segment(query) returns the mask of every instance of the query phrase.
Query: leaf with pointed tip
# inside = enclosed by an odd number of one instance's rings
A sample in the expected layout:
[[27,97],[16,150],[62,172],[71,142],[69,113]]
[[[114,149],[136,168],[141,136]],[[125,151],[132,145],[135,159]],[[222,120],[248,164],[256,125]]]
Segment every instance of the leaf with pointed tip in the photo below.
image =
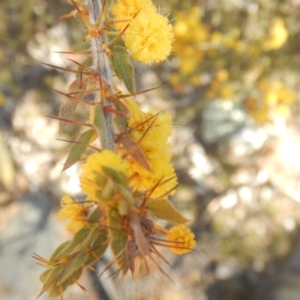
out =
[[50,258],[51,263],[52,262],[54,262],[58,259],[62,257],[67,256],[70,252],[69,248],[71,241],[72,240],[69,240],[60,245],[53,253]]
[[104,166],[102,166],[102,169],[105,174],[112,179],[115,183],[119,184],[123,184],[124,185],[127,179],[127,176],[122,172],[110,167]]
[[62,171],[64,171],[70,167],[77,162],[81,158],[84,153],[86,149],[88,144],[92,142],[94,138],[94,133],[95,133],[93,129],[89,129],[81,134],[79,137],[77,142],[72,145],[70,149]]
[[[70,85],[68,90],[68,94],[73,94],[71,98],[71,96],[67,98],[65,102],[61,105],[60,110],[59,117],[63,119],[71,119],[75,112],[77,106],[79,102],[72,98],[73,97],[74,97],[80,100],[83,98],[87,83],[87,79],[77,78]],[[59,131],[60,133],[67,124],[67,122],[61,120],[59,123]]]
[[90,121],[94,127],[100,140],[102,145],[105,145],[105,142],[104,137],[105,139],[104,130],[105,125],[104,122],[104,116],[103,109],[101,105],[98,105],[90,107],[90,116],[89,114]]
[[176,210],[170,201],[166,199],[151,199],[146,203],[146,208],[150,210],[157,218],[163,219],[172,223],[177,224],[182,224],[187,222],[189,220],[184,217],[181,214],[178,210]]
[[73,257],[69,264],[65,267],[63,271],[57,279],[57,285],[61,285],[62,284],[66,281],[70,279],[80,270],[82,270],[85,265],[86,260],[87,262],[88,256],[84,253],[79,253]]
[[56,280],[55,285],[52,285],[51,288],[47,289],[49,298],[53,298],[56,297],[61,296],[68,286],[72,285],[73,284],[78,280],[82,273],[82,269],[83,268],[79,269],[72,274],[71,278],[70,278],[63,282],[59,284]]
[[108,224],[109,222],[109,233],[111,238],[110,245],[116,261],[121,270],[122,270],[123,276],[125,276],[128,270],[128,265],[127,260],[126,249],[128,241],[128,237],[127,234],[123,233],[120,225],[121,217],[118,212],[117,207],[113,208],[112,207],[109,211]]
[[86,241],[89,236],[91,232],[91,228],[87,227],[84,227],[77,231],[70,243],[68,249],[70,254],[78,252],[83,251],[86,246]]
[[129,55],[125,47],[124,43],[121,39],[112,47],[113,53],[112,60],[112,64],[117,77],[123,81],[126,87],[132,95],[135,91],[134,70],[134,69],[130,61]]
[[86,266],[93,264],[94,262],[99,260],[105,252],[108,246],[108,233],[106,229],[102,229],[101,231],[98,231],[98,236],[94,242],[91,246],[91,250],[88,253],[88,258],[86,262],[85,263]]

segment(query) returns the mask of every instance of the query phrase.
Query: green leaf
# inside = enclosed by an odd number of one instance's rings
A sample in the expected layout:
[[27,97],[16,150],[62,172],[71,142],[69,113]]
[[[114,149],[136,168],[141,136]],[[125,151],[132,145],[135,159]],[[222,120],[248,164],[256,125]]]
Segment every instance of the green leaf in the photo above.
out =
[[101,216],[100,215],[99,207],[100,206],[96,205],[95,206],[91,212],[90,213],[87,219],[92,222],[94,221],[95,222],[99,220],[100,220]]
[[51,275],[51,272],[53,272],[53,268],[49,269],[48,269],[41,274],[39,278],[42,283],[44,283],[48,280]]
[[169,200],[165,199],[151,199],[146,203],[146,208],[150,210],[156,217],[166,220],[172,223],[178,224],[182,224],[187,222],[189,220],[184,217],[181,214],[178,210],[176,210]]
[[73,275],[85,266],[85,262],[87,261],[88,257],[85,253],[81,253],[79,252],[75,257],[71,259],[69,264],[65,267],[62,273],[57,279],[58,280],[57,283],[59,285],[63,284],[66,280],[71,279]]
[[124,184],[126,182],[127,176],[122,172],[110,167],[104,166],[102,166],[102,169],[105,174],[111,178],[112,178],[115,183],[120,184]]
[[63,271],[65,267],[64,265],[60,265],[47,270],[40,275],[40,280],[43,284],[43,287],[47,287],[47,291],[48,290],[56,286],[57,281],[60,275]]
[[104,147],[107,144],[105,138],[105,134],[104,132],[105,130],[104,115],[102,106],[100,104],[90,108],[90,120],[94,127],[101,141],[101,143]]
[[88,257],[87,261],[85,263],[86,266],[90,265],[96,261],[100,259],[105,252],[108,246],[108,233],[106,229],[104,229],[100,231],[98,236],[94,243],[91,246],[91,248],[89,252],[87,253]]
[[[82,273],[82,269],[83,268],[79,269],[75,272],[72,275],[72,277],[63,282],[59,284],[57,280],[55,282],[51,287],[47,288],[49,298],[50,297],[57,297],[61,295],[65,291],[68,286],[74,284],[75,281],[78,280]],[[59,279],[58,277],[57,279]]]
[[69,246],[69,254],[81,251],[86,247],[86,241],[89,236],[91,232],[91,228],[87,227],[83,227],[77,232],[76,233],[71,241],[70,245]]
[[130,61],[128,52],[126,51],[125,46],[122,45],[121,46],[119,40],[112,49],[113,50],[112,63],[115,72],[118,78],[122,80],[124,83],[129,92],[133,94],[135,91],[134,70],[134,69]]
[[109,230],[110,238],[111,236],[110,246],[115,257],[115,259],[118,265],[121,269],[124,276],[125,276],[128,270],[128,265],[127,260],[126,249],[128,241],[128,237],[126,233],[121,232],[122,229],[120,225],[121,217],[118,212],[117,207],[109,209],[109,213],[108,220]]
[[64,164],[63,171],[69,168],[81,158],[87,147],[87,146],[91,141],[94,134],[94,130],[93,129],[89,129],[81,134],[78,140],[78,143],[73,144],[69,151],[68,157],[67,158]]
[[60,245],[53,253],[50,258],[50,261],[54,262],[59,258],[66,256],[70,253],[69,248],[71,241],[72,240],[69,240]]

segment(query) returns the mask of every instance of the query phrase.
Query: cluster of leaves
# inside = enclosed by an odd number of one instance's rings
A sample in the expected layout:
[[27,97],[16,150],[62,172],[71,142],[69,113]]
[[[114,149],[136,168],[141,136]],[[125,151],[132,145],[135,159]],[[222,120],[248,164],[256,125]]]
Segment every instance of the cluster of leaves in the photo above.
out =
[[[169,142],[172,126],[172,120],[169,112],[160,112],[154,109],[143,111],[130,96],[136,95],[134,84],[134,71],[130,62],[129,53],[135,58],[147,63],[160,61],[169,54],[173,38],[172,29],[166,18],[158,13],[152,2],[144,0],[136,1],[119,0],[115,4],[89,0],[87,5],[81,1],[72,0],[75,10],[62,18],[78,14],[84,22],[88,32],[85,39],[91,41],[91,50],[80,54],[87,56],[82,62],[71,61],[78,67],[74,70],[55,67],[75,74],[76,78],[70,85],[59,114],[60,130],[64,129],[67,124],[73,124],[86,128],[73,143],[63,167],[64,171],[78,161],[82,161],[80,179],[82,189],[87,198],[81,202],[71,199],[67,194],[62,198],[59,218],[67,221],[67,229],[74,235],[72,239],[62,244],[48,260],[35,256],[47,269],[40,278],[43,284],[42,293],[47,291],[50,297],[61,295],[68,286],[78,281],[84,267],[89,267],[101,258],[109,246],[115,258],[107,268],[116,263],[118,267],[114,275],[125,275],[129,269],[133,275],[138,273],[139,262],[143,263],[149,273],[149,261],[155,266],[161,275],[169,277],[158,264],[157,258],[167,262],[156,247],[163,246],[178,254],[189,252],[195,246],[194,235],[183,224],[188,221],[174,208],[168,197],[176,192],[177,178],[171,162],[171,146]],[[79,102],[89,109],[89,118],[85,122],[74,120],[73,116]],[[116,90],[112,81],[111,65],[116,76],[124,83],[130,94],[126,95]],[[178,225],[169,231],[157,224],[154,217]],[[123,14],[123,6],[131,8],[129,16]],[[133,35],[138,41],[133,43]],[[156,26],[160,27],[159,33]]]

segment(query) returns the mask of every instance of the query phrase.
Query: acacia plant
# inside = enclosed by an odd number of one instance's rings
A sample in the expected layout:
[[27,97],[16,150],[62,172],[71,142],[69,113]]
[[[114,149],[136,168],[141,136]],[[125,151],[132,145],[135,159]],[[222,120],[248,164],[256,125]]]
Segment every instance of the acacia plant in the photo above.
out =
[[[115,258],[104,270],[115,264],[116,270],[113,276],[125,276],[128,270],[134,275],[138,273],[140,263],[144,264],[146,272],[149,272],[149,264],[153,264],[161,276],[169,277],[160,266],[158,259],[168,263],[159,251],[159,247],[166,247],[179,255],[190,251],[195,245],[194,236],[184,224],[188,220],[170,203],[169,196],[173,195],[178,184],[176,175],[171,160],[171,146],[169,139],[172,128],[172,121],[170,113],[152,108],[147,111],[142,110],[132,97],[142,92],[135,92],[134,71],[130,57],[146,64],[156,63],[166,59],[172,49],[173,29],[167,18],[161,14],[150,0],[118,0],[114,2],[95,0],[82,1],[71,0],[76,10],[62,17],[79,15],[84,23],[91,46],[89,51],[80,54],[86,57],[80,62],[72,61],[76,67],[72,69],[62,69],[77,75],[65,94],[66,100],[60,110],[59,120],[61,131],[68,122],[80,126],[84,129],[70,148],[63,170],[77,163],[81,163],[80,180],[82,191],[86,196],[84,201],[79,201],[67,195],[63,196],[58,217],[66,222],[66,227],[73,235],[72,239],[61,244],[47,260],[35,254],[35,258],[47,268],[40,277],[43,286],[40,294],[47,292],[50,297],[62,296],[66,288],[75,282],[82,288],[78,281],[83,269],[91,266],[110,248]],[[85,104],[89,117],[85,122],[74,120],[73,115],[79,103]],[[116,77],[128,90],[127,95],[118,91],[114,83]],[[169,230],[158,224],[158,218],[172,223],[174,227]]]

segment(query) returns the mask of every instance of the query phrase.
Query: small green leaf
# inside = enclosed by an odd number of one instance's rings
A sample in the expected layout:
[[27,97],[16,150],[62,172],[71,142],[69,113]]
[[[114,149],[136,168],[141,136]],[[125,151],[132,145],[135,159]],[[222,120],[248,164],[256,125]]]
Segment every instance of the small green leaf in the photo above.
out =
[[40,280],[43,284],[44,282],[44,286],[47,286],[47,290],[51,287],[55,286],[60,275],[63,271],[65,267],[64,265],[60,265],[47,270],[40,275]]
[[91,129],[86,131],[81,134],[78,140],[78,143],[73,144],[69,151],[68,157],[67,158],[64,164],[63,171],[69,168],[81,158],[87,147],[87,146],[91,141],[94,134],[94,131],[95,130]]
[[124,83],[129,92],[133,94],[135,91],[134,70],[129,58],[129,55],[124,46],[120,46],[120,45],[119,41],[112,49],[113,50],[112,63],[115,72],[118,78],[122,80]]
[[127,260],[126,249],[128,241],[128,237],[127,234],[123,233],[120,224],[121,217],[118,212],[117,207],[116,207],[109,209],[109,216],[108,220],[109,226],[109,233],[111,238],[110,245],[116,261],[118,265],[121,269],[124,276],[125,276],[128,270],[128,265]]
[[85,262],[87,261],[88,257],[85,253],[80,253],[80,252],[70,260],[70,262],[64,269],[62,273],[57,279],[57,284],[59,285],[63,284],[66,280],[71,279],[73,275],[85,266]]
[[[83,268],[79,269],[75,272],[72,274],[71,278],[70,278],[63,282],[59,284],[57,280],[55,282],[51,287],[47,288],[48,294],[49,297],[51,298],[61,296],[68,286],[73,284],[78,280],[82,273],[82,269]],[[59,279],[59,278],[60,277],[56,278]]]
[[70,255],[69,246],[72,240],[69,240],[60,245],[53,253],[50,258],[51,263],[52,262],[55,262],[57,259],[68,255],[69,253]]
[[49,269],[48,269],[41,274],[39,278],[42,283],[45,283],[51,275],[51,273],[53,270],[53,268]]
[[92,222],[94,221],[98,221],[100,218],[100,213],[98,205],[95,205],[95,206],[91,212],[90,213],[87,219]]
[[72,253],[78,252],[83,250],[85,246],[87,238],[88,238],[91,231],[91,228],[87,227],[83,227],[77,232],[76,233],[71,241],[70,245],[69,246],[69,251],[70,255]]
[[102,166],[102,169],[105,174],[111,178],[112,178],[115,183],[120,184],[124,184],[126,182],[127,176],[122,172],[110,167],[104,166]]
[[87,253],[88,257],[87,261],[85,263],[86,266],[90,265],[96,261],[100,259],[105,252],[108,246],[108,234],[107,230],[104,229],[98,232],[98,236],[94,243],[91,246],[91,248],[89,252]]
[[105,129],[104,116],[103,109],[101,105],[100,104],[98,105],[94,105],[96,106],[90,108],[90,120],[93,125],[94,126],[98,136],[99,136],[102,145],[106,145],[105,136],[104,131],[105,133]]
[[166,220],[172,223],[178,224],[182,224],[187,222],[189,220],[184,217],[181,214],[178,210],[176,210],[169,200],[165,199],[151,199],[146,203],[146,208],[150,210],[156,217]]

